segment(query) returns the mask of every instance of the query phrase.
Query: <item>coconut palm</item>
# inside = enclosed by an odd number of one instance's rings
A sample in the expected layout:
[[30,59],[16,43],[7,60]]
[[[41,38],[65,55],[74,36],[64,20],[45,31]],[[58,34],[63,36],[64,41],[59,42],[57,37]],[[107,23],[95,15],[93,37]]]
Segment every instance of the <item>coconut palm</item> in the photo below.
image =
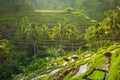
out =
[[58,25],[50,29],[52,30],[49,32],[51,32],[50,35],[49,35],[52,40],[56,40],[56,49],[59,41],[61,43],[59,45],[61,46],[63,42],[63,38],[65,37],[65,23],[63,22],[59,22]]
[[41,36],[40,36],[42,40],[43,43],[45,43],[44,39],[45,39],[47,35],[48,37],[49,32],[49,28],[45,25],[42,25],[41,29],[40,27],[40,32]]
[[67,27],[66,34],[66,38],[71,41],[72,45],[72,50],[73,52],[73,47],[74,43],[72,42],[76,39],[77,41],[80,37],[80,32],[78,28],[79,27],[77,27],[73,25],[68,25]]
[[32,23],[31,24],[30,28],[27,32],[27,36],[26,37],[28,38],[26,38],[28,42],[32,44],[33,48],[33,52],[36,60],[37,55],[36,57],[36,45],[40,40],[40,27],[38,27],[38,23],[34,22]]
[[56,27],[51,28],[51,30],[49,34],[50,39],[55,40],[56,40],[56,49],[57,47],[59,35],[60,32],[59,27],[55,26]]
[[23,43],[26,39],[26,33],[30,28],[31,25],[27,17],[25,17],[20,20],[18,30],[17,28],[15,39],[18,41],[22,41]]
[[41,27],[38,27],[38,23],[34,22],[30,23],[27,17],[23,17],[25,18],[22,18],[19,24],[19,28],[17,29],[16,36],[17,41],[22,42],[24,44],[26,44],[30,46],[32,45],[33,47],[33,53],[35,57],[36,60],[36,43],[38,43],[40,39],[39,35],[40,35],[39,31],[40,33],[40,29],[39,28]]
[[[115,37],[119,37],[120,33],[120,8],[118,7],[117,9],[110,12],[107,18],[105,18],[101,24],[101,28],[105,30],[105,34],[106,34],[113,38],[113,42],[115,38]],[[113,33],[114,33],[114,34],[113,35]]]

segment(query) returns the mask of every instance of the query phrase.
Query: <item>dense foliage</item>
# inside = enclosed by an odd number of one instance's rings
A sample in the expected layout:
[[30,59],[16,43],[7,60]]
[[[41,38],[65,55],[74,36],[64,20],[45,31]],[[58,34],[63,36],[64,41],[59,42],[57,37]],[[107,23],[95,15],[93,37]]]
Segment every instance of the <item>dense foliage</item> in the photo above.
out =
[[101,44],[98,45],[102,44],[106,44],[107,43],[109,45],[113,43],[114,42],[119,42],[120,28],[120,24],[119,19],[120,21],[119,17],[120,19],[120,11],[119,7],[115,10],[109,11],[108,15],[107,16],[102,22],[95,26],[91,27],[89,27],[86,31],[86,33],[84,37],[88,42],[89,40],[91,44],[93,40],[97,43],[97,42]]
[[17,12],[26,11],[30,11],[34,9],[47,10],[64,10],[66,8],[70,7],[74,9],[76,11],[78,11],[88,16],[93,19],[99,20],[99,21],[103,20],[104,16],[105,17],[104,13],[106,12],[104,11],[115,9],[119,4],[120,3],[119,0],[104,0],[106,1],[98,0],[91,0],[93,1],[89,0],[51,0],[53,1],[47,0],[22,0],[18,1],[14,0],[9,1],[9,0],[4,1],[0,0],[1,5],[0,6],[1,6],[0,9],[1,12],[7,11],[8,12],[12,11]]
[[[68,80],[89,79],[102,80],[107,78],[107,80],[120,80],[119,74],[120,74],[119,66],[120,60],[119,61],[120,55],[119,57],[120,49],[120,39],[119,34],[120,36],[120,1],[118,0],[60,0],[4,0],[0,0],[0,58],[0,80],[17,80],[21,79],[28,80],[33,79],[33,80],[37,79],[46,80]],[[80,68],[87,67],[80,75],[76,74],[81,70]]]
[[0,0],[0,5],[1,3],[0,8],[0,12],[2,13],[9,12],[9,13],[13,12],[17,13],[15,12],[26,11],[30,11],[34,9],[31,3],[28,2],[28,0],[22,0],[18,1],[14,0],[4,0],[6,1]]
[[[42,9],[42,10],[46,9],[47,11],[47,9],[50,10],[48,9],[53,10],[62,10],[68,7],[71,7],[75,10],[81,12],[86,15],[92,18],[97,20],[101,20],[105,17],[104,12],[105,14],[105,11],[113,9],[115,9],[118,4],[119,6],[119,0],[104,0],[106,1],[98,0],[91,0],[93,1],[89,0],[51,0],[53,1],[47,0],[31,0],[31,1],[35,6],[37,9]],[[55,7],[56,6],[58,7]]]

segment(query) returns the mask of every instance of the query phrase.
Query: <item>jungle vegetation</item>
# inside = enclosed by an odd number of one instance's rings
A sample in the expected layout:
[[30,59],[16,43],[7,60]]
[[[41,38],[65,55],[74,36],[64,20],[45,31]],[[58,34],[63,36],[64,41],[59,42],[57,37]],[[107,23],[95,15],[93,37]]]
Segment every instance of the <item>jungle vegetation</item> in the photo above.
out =
[[[120,47],[120,0],[0,0],[0,80],[82,80],[86,79],[95,80],[119,80],[120,78]],[[80,72],[82,66],[84,73]],[[87,68],[84,67],[87,65]]]

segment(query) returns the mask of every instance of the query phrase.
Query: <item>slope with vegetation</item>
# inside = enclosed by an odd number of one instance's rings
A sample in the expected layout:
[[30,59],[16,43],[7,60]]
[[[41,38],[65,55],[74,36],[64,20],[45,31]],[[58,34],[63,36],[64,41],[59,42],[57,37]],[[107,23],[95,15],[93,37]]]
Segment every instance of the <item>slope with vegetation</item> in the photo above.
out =
[[82,80],[86,79],[95,80],[120,80],[119,73],[119,66],[120,60],[119,62],[120,55],[119,57],[120,49],[120,7],[119,0],[103,0],[105,1],[99,0],[55,0],[51,1],[47,0],[18,0],[20,1],[12,0],[6,0],[4,1],[0,0],[1,5],[0,6],[0,80],[38,80]]
[[[41,60],[36,60],[36,61],[34,64],[33,62],[25,68],[23,68],[23,73],[20,74],[14,78],[15,80],[18,79],[22,79],[26,80],[30,79],[35,80],[81,80],[88,79],[103,80],[105,79],[110,80],[114,80],[112,79],[118,80],[120,79],[119,76],[119,66],[120,60],[119,62],[120,55],[119,57],[120,48],[120,44],[115,44],[105,49],[98,49],[97,52],[92,52],[88,51],[84,52],[86,53],[78,54],[78,52],[77,52],[68,56],[64,56],[64,58],[59,57],[55,58],[46,58],[42,64],[45,67],[43,67],[39,65]],[[52,61],[54,59],[57,61]],[[49,62],[50,61],[52,62]]]

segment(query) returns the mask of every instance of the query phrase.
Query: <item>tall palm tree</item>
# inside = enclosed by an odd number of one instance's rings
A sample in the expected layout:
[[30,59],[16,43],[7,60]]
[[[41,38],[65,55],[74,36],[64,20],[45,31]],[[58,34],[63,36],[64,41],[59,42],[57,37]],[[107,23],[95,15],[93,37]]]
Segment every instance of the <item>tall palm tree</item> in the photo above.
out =
[[40,40],[40,27],[38,27],[38,23],[34,22],[30,23],[28,18],[27,17],[23,17],[25,18],[22,18],[19,24],[19,28],[17,29],[16,36],[17,42],[19,39],[19,42],[22,42],[24,44],[29,44],[30,47],[32,44],[33,48],[33,53],[35,57],[36,60],[36,42],[37,44]]
[[40,29],[41,38],[44,45],[45,41],[46,35],[47,37],[49,33],[49,29],[46,25],[42,25],[42,27]]
[[28,42],[32,44],[33,48],[33,52],[35,57],[35,60],[37,56],[35,55],[37,54],[36,49],[36,45],[40,40],[40,27],[38,27],[38,23],[34,22],[32,24],[31,22],[31,27],[30,28],[27,32],[27,38],[26,38]]
[[16,41],[25,41],[26,39],[26,33],[30,28],[31,24],[28,19],[29,18],[25,17],[21,19],[18,25],[19,25],[19,26],[16,32],[16,37],[14,37],[18,40]]
[[[106,32],[108,36],[109,34],[109,37],[112,37],[114,43],[114,41],[115,37],[119,37],[120,33],[120,8],[118,7],[117,9],[112,11],[108,14],[107,18],[105,18],[101,24],[101,28],[105,30],[105,34]],[[113,33],[114,33],[114,34],[113,35]]]
[[56,47],[57,49],[59,35],[60,32],[59,27],[55,26],[56,27],[51,28],[51,30],[49,34],[50,39],[55,40],[56,40]]
[[68,25],[67,27],[66,34],[66,38],[71,41],[72,47],[72,52],[73,50],[74,40],[76,39],[77,41],[80,37],[80,32],[78,28],[79,27],[77,27],[73,25]]
[[[65,27],[66,27],[64,22],[59,22],[58,25],[50,29],[52,30],[49,32],[51,32],[50,35],[49,35],[52,40],[56,40],[56,47],[57,49],[57,45],[60,45],[61,46],[63,42],[63,38],[65,37]],[[58,44],[59,42],[61,44]]]
[[64,22],[59,22],[58,25],[60,31],[59,32],[59,36],[60,44],[61,46],[65,37],[66,28],[67,24]]

